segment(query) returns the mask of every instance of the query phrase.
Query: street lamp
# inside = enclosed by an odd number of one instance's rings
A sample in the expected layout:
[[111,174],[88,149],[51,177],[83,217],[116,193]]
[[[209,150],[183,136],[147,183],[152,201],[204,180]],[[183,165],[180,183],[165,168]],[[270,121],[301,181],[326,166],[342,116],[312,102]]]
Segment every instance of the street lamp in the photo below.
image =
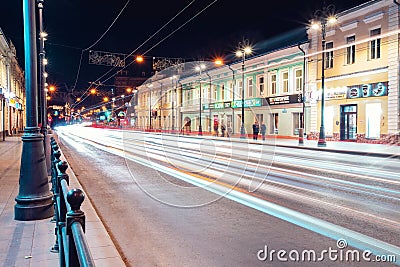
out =
[[321,10],[317,10],[314,14],[315,18],[312,23],[312,29],[321,29],[322,37],[322,61],[321,84],[321,121],[320,128],[319,137],[317,145],[320,147],[326,147],[326,139],[324,123],[325,96],[325,59],[326,39],[325,41],[326,35],[326,28],[328,24],[334,24],[336,21],[336,17],[332,14],[334,14],[334,5],[330,5],[325,7]]
[[152,128],[152,111],[151,96],[152,98],[151,94],[152,92],[151,88],[153,87],[153,84],[148,84],[147,86],[149,89],[149,115],[150,131]]
[[252,48],[244,41],[240,43],[239,44],[239,48],[236,53],[236,56],[242,58],[242,105],[241,104],[242,112],[241,121],[240,138],[246,138],[246,136],[244,124],[245,123],[244,118],[244,107],[245,83],[244,78],[245,62],[246,54],[251,54],[252,52]]
[[198,135],[202,136],[202,123],[201,119],[202,103],[202,95],[201,80],[202,70],[206,68],[207,67],[203,64],[201,64],[195,67],[196,72],[197,71],[199,71],[199,84],[200,82],[199,89],[199,126]]
[[176,75],[172,75],[174,76],[170,77],[171,81],[171,100],[172,98],[171,104],[172,112],[171,117],[172,115],[171,122],[171,130],[173,134],[175,130],[175,106],[174,99],[175,101],[175,95],[174,80],[178,79]]
[[26,97],[26,125],[22,138],[22,150],[19,183],[19,191],[18,195],[15,199],[16,203],[14,207],[14,220],[28,221],[44,219],[53,216],[54,212],[53,205],[53,195],[50,193],[45,158],[45,153],[43,145],[44,139],[38,126],[38,115],[37,96],[38,92],[37,73],[37,49],[36,44],[37,38],[36,33],[35,0],[23,0],[23,7],[24,41]]

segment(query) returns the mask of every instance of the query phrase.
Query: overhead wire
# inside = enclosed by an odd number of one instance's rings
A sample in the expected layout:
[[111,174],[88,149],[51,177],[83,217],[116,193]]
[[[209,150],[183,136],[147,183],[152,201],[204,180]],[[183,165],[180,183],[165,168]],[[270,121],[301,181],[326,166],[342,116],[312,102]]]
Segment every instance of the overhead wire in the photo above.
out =
[[[215,0],[209,4],[176,29],[165,37],[143,53],[143,55],[145,55],[153,49],[171,36],[198,16],[218,1],[219,0]],[[133,50],[130,54],[125,57],[125,59],[131,56],[140,48],[149,41],[157,34],[169,24],[185,10],[196,0],[193,0],[165,24],[158,30],[147,39],[137,48]],[[102,84],[106,82],[117,75],[119,71],[126,69],[129,66],[135,62],[136,61],[132,61],[123,68],[106,79],[102,81],[101,82],[99,80],[101,79],[115,69],[115,67],[114,67],[108,71],[95,81],[99,81],[100,83],[96,86],[96,90],[98,88],[100,84]],[[88,92],[91,87],[88,87],[84,94],[83,94],[81,98]],[[73,107],[77,105],[76,101],[73,106]],[[82,99],[84,99],[88,98],[88,94],[87,96]]]
[[[191,2],[180,11],[166,23],[159,29],[148,38],[141,44],[135,49],[127,55],[124,59],[125,60],[130,57],[138,50],[144,45],[148,42],[156,35],[167,26],[174,20],[182,13],[191,5],[196,1],[194,0],[191,1]],[[102,78],[114,70],[117,67],[113,67],[104,74],[95,80],[98,81],[102,79]],[[134,62],[131,62],[131,63],[124,67],[122,70],[131,65]],[[145,55],[146,53],[142,54]]]
[[[188,20],[172,32],[165,37],[150,48],[143,53],[143,55],[145,55],[161,43],[163,42],[179,30],[194,19],[202,13],[207,9],[218,1],[219,0],[215,0],[209,4],[195,15]],[[112,78],[116,76],[118,72],[117,72],[105,80],[102,81],[102,83],[107,81]],[[122,70],[134,63],[134,61],[132,61],[122,69]],[[104,77],[105,75],[101,76]]]
[[[181,10],[175,15],[167,22],[154,33],[149,37],[141,44],[124,58],[124,60],[125,60],[130,57],[139,49],[144,45],[147,43],[156,35],[167,26],[189,7],[196,1],[194,0],[193,0],[189,3]],[[103,83],[100,80],[114,70],[117,67],[113,67],[101,76],[95,80],[100,82],[99,84]],[[83,95],[84,95],[88,92],[91,87],[90,85],[83,94],[82,94],[81,99],[85,99],[88,97],[83,98]],[[116,72],[116,73],[104,81],[105,82],[115,76],[118,72]],[[131,65],[134,61],[130,63],[122,69],[117,71],[120,71]],[[78,105],[77,104],[77,100],[73,105],[74,106]],[[95,87],[96,89],[100,86],[98,85]],[[82,59],[82,53],[81,55],[81,61]],[[216,0],[213,2],[218,1]]]
[[77,73],[73,88],[74,89],[75,89],[79,76],[81,68],[83,53],[90,49],[94,46],[105,36],[115,23],[128,5],[131,0],[127,0],[127,1],[116,17],[110,25],[106,30],[93,44],[86,48],[81,50],[81,52],[79,64]]

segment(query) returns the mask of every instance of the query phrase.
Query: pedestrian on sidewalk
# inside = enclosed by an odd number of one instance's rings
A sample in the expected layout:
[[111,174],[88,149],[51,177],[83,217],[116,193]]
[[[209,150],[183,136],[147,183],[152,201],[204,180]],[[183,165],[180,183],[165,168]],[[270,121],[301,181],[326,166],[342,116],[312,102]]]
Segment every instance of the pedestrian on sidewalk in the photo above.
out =
[[257,121],[256,120],[252,127],[253,129],[253,140],[257,140],[258,139],[259,129],[259,125]]
[[264,140],[265,142],[266,130],[266,126],[264,122],[262,120],[260,129],[261,133],[263,142]]
[[225,137],[225,134],[226,128],[224,124],[225,123],[221,123],[221,137]]

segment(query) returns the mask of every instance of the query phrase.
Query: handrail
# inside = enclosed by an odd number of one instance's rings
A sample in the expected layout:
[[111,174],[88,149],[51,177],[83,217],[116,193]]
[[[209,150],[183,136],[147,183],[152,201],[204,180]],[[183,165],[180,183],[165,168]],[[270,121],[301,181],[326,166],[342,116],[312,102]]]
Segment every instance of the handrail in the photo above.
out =
[[55,244],[50,251],[60,253],[60,266],[77,266],[90,267],[95,266],[86,238],[85,231],[85,214],[80,208],[84,200],[85,196],[81,189],[69,189],[69,178],[66,172],[68,165],[66,161],[60,161],[61,152],[53,136],[51,139],[51,179],[55,214],[53,219],[56,223],[55,231],[56,239]]

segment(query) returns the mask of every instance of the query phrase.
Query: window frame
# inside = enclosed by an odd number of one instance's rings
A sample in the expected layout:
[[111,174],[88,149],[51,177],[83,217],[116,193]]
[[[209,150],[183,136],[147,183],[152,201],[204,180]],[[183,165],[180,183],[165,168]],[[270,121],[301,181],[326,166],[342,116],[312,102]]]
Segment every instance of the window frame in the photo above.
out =
[[[265,89],[265,77],[263,73],[262,75],[258,75],[256,78],[256,85],[257,91],[257,95],[262,96],[264,95]],[[262,79],[262,82],[259,80]],[[262,87],[262,91],[261,89]]]
[[[356,36],[357,35],[354,34],[346,36],[346,45],[350,45],[349,46],[346,47],[346,65],[351,65],[355,63],[356,50],[355,45],[356,40]],[[353,41],[349,41],[350,38],[354,38],[354,40]],[[353,44],[351,45],[349,44]]]
[[[282,92],[283,94],[287,94],[290,93],[290,81],[289,83],[290,77],[289,70],[287,69],[285,69],[281,71],[281,75],[280,76],[282,83]],[[286,74],[287,74],[287,78],[285,80],[283,76]]]
[[[330,69],[334,67],[334,61],[333,50],[332,51],[326,52],[325,53],[325,69]],[[334,46],[334,42],[332,41],[328,41],[330,42],[326,42],[325,46],[325,50],[332,49],[333,49]],[[331,44],[333,46],[329,47],[327,46]]]
[[[278,83],[277,81],[278,75],[276,71],[269,73],[270,94],[271,95],[277,95],[278,93]],[[274,76],[274,80],[273,78]]]
[[[304,73],[303,67],[297,67],[293,69],[294,77],[294,91],[297,92],[302,92],[303,88],[303,71]],[[297,74],[297,71],[301,71],[301,74],[298,78]],[[298,80],[300,80],[300,85],[298,88]]]
[[[370,59],[380,59],[381,57],[381,38],[377,38],[372,40],[369,42],[369,55]],[[381,34],[381,27],[379,26],[377,27],[372,28],[369,30],[370,36],[370,38],[373,38],[375,36],[380,36]],[[373,34],[373,31],[377,31],[375,30],[377,30],[380,32],[376,34]]]

